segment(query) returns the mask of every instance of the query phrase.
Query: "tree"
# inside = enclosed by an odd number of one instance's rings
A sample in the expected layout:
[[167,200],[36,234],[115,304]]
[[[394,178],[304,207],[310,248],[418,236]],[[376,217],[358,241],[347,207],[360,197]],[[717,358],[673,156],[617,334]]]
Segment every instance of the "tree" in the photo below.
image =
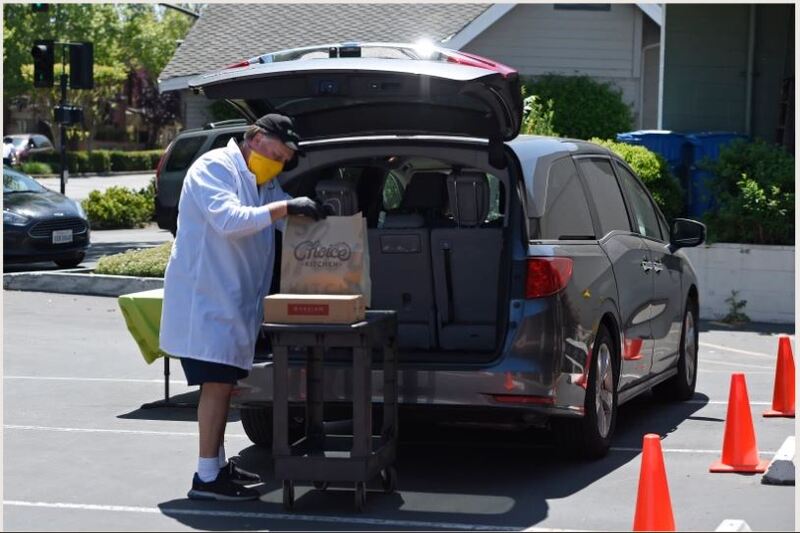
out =
[[[190,16],[152,4],[52,4],[48,13],[33,13],[30,4],[5,4],[3,8],[4,52],[4,105],[7,110],[14,98],[21,97],[33,102],[36,107],[34,113],[46,120],[53,120],[53,105],[59,100],[58,85],[54,90],[33,88],[30,50],[34,40],[51,38],[57,41],[90,41],[94,43],[95,77],[95,90],[69,91],[70,103],[84,106],[85,120],[92,138],[104,110],[121,94],[125,80],[144,71],[146,80],[145,87],[155,85],[157,77],[169,61],[177,46],[176,41],[183,38],[195,20]],[[157,121],[157,128],[169,123],[163,121],[175,116],[170,110],[176,105],[174,96],[166,97],[162,103],[157,93],[149,95],[136,105],[154,107],[146,115]],[[61,47],[56,48],[56,81],[61,72]],[[194,9],[192,3],[183,5]]]
[[178,117],[180,110],[180,100],[178,94],[173,91],[161,94],[153,83],[144,88],[141,94],[141,100],[140,105],[144,112],[145,120],[148,126],[148,132],[147,147],[150,148],[156,147],[159,131],[163,127],[174,123]]

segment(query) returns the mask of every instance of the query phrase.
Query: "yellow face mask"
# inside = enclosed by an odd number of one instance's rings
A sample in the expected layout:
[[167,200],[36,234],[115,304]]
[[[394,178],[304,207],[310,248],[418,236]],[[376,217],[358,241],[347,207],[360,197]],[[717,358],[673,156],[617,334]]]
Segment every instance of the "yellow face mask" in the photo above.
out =
[[282,171],[284,164],[266,157],[252,150],[251,150],[247,160],[247,165],[250,170],[256,177],[256,182],[259,186],[264,184],[273,179]]

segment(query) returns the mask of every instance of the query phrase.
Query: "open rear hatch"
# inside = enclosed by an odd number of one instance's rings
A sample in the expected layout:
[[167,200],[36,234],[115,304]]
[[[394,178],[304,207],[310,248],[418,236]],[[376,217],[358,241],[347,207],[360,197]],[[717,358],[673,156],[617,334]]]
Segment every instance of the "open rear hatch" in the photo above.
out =
[[436,47],[381,43],[373,44],[319,46],[273,53],[247,60],[222,70],[198,76],[189,82],[189,87],[211,99],[227,99],[252,121],[269,112],[279,112],[293,117],[303,140],[372,135],[438,135],[476,137],[498,142],[511,140],[519,134],[523,109],[518,72],[506,66],[472,55]]

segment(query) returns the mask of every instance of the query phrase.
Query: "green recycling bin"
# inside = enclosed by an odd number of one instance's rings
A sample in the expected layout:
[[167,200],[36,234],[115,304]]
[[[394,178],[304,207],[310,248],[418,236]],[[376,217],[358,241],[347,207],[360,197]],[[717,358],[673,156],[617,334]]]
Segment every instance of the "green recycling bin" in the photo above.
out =
[[118,302],[128,329],[136,342],[146,362],[150,364],[166,354],[159,349],[159,339],[160,323],[164,290],[158,289],[145,291],[118,296]]

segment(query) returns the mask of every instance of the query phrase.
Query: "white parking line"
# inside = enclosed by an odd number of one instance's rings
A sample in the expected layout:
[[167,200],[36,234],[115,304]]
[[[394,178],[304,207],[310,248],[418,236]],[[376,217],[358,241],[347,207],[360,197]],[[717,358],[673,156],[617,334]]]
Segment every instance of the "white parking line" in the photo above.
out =
[[[717,405],[727,405],[729,401],[714,401],[708,400],[710,401],[696,400],[688,400],[680,403],[691,404],[695,404],[704,405],[708,404]],[[750,405],[760,405],[762,406],[771,405],[771,402],[761,401],[749,401]]]
[[[67,381],[90,382],[130,383],[139,383],[164,384],[164,379],[136,379],[114,378],[101,378],[79,377],[34,376],[27,376],[5,375],[2,379],[30,380],[53,381]],[[186,381],[178,380],[170,380],[168,383],[186,386]]]
[[703,347],[713,348],[719,350],[741,354],[768,358],[773,360],[777,360],[777,356],[763,353],[737,349],[719,345],[704,342],[700,342],[699,345]]
[[706,364],[710,363],[740,368],[749,368],[763,370],[774,370],[774,367],[746,364],[712,360],[705,358],[701,362],[701,364]]
[[44,508],[75,510],[155,514],[161,514],[167,517],[174,516],[198,516],[220,518],[238,518],[254,520],[283,520],[290,521],[347,524],[353,524],[367,526],[385,526],[396,527],[448,529],[478,531],[490,531],[519,530],[548,532],[563,531],[567,530],[546,528],[526,529],[521,526],[508,526],[403,520],[383,519],[359,517],[349,517],[330,515],[314,515],[274,513],[269,513],[189,509],[103,505],[50,502],[33,502],[25,501],[3,500],[4,506]]

